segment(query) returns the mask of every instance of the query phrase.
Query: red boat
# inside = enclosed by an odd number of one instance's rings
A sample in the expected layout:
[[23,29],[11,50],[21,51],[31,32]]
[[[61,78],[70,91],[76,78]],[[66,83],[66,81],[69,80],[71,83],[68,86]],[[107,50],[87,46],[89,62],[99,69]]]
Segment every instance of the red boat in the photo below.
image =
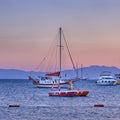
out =
[[89,91],[85,90],[81,91],[83,90],[74,90],[72,84],[72,80],[69,81],[70,88],[67,90],[60,90],[60,86],[58,83],[58,90],[52,90],[48,93],[50,97],[51,96],[55,96],[64,97],[68,97],[81,96],[87,96],[89,93]]
[[68,97],[81,96],[87,96],[89,92],[90,91],[86,91],[74,90],[61,90],[63,91],[56,90],[58,91],[53,91],[49,92],[49,96],[55,96],[64,97]]

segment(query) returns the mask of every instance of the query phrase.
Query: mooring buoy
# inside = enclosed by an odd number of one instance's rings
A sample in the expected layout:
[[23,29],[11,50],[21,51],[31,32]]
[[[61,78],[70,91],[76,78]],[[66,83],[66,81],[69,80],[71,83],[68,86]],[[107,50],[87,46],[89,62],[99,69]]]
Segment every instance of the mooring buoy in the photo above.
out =
[[9,107],[20,107],[20,105],[16,104],[10,104]]
[[94,104],[94,107],[104,107],[104,104]]

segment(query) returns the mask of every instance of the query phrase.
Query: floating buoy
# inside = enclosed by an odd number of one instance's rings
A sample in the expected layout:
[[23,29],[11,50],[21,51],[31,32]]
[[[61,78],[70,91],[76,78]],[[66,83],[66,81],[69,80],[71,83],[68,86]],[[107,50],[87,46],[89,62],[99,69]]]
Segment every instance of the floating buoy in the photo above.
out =
[[14,104],[10,104],[9,107],[20,107],[20,105]]
[[104,105],[102,104],[95,104],[94,107],[104,107]]

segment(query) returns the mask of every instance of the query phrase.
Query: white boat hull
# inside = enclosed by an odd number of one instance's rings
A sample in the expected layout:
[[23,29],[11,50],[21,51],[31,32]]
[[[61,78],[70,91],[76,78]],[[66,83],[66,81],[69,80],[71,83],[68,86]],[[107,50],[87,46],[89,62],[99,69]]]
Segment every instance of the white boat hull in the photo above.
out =
[[102,82],[97,81],[96,84],[98,85],[102,85],[107,86],[116,85],[116,82],[115,81],[111,82],[104,82],[106,81]]
[[[58,88],[58,84],[52,85],[47,85],[41,84],[37,84],[36,87],[41,88],[53,88],[51,87],[55,88]],[[61,87],[62,88],[68,88],[68,84],[64,84],[60,85]]]

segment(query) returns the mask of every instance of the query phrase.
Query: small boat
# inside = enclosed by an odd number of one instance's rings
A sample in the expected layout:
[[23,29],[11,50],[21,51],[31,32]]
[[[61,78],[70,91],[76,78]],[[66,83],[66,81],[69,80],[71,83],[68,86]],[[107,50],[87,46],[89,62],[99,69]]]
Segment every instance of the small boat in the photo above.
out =
[[119,85],[120,85],[120,74],[115,74],[116,83],[114,84]]
[[95,104],[94,107],[104,107],[104,104]]
[[88,80],[88,77],[85,77],[83,74],[83,64],[81,64],[81,75],[80,80]]
[[16,104],[10,104],[9,107],[20,107],[20,105]]
[[90,91],[84,90],[74,90],[72,84],[72,80],[69,81],[70,88],[65,90],[61,90],[60,87],[60,85],[58,85],[58,90],[56,90],[52,89],[48,94],[50,95],[48,96],[52,96],[65,97],[72,97],[83,96],[87,96],[89,92]]
[[49,92],[49,96],[54,96],[65,97],[69,97],[82,96],[87,96],[89,92],[89,91],[73,90],[63,90],[59,91],[53,91]]
[[107,71],[105,71],[101,73],[99,78],[96,83],[98,85],[115,85],[116,83],[116,81],[112,75],[111,72]]

